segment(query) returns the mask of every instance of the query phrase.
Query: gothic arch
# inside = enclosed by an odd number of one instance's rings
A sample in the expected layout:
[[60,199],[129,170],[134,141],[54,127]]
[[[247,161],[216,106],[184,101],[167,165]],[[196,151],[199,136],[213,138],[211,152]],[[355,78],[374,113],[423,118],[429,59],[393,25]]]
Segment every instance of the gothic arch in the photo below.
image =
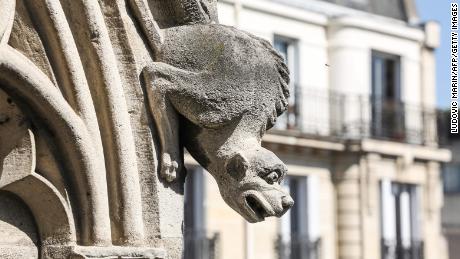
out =
[[81,214],[76,217],[81,219],[81,239],[83,244],[110,244],[110,221],[107,196],[107,190],[103,160],[99,159],[95,151],[90,137],[83,122],[75,113],[56,88],[45,75],[26,58],[9,46],[3,46],[0,50],[0,87],[18,102],[27,106],[27,110],[34,114],[29,114],[31,118],[39,119],[37,124],[46,127],[53,135],[65,162],[67,172],[71,174],[79,201],[78,207]]

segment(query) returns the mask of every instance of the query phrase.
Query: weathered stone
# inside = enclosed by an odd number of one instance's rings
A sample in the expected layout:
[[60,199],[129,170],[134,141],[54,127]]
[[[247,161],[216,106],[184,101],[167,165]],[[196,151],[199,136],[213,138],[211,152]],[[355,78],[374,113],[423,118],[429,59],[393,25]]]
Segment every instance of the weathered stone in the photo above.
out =
[[216,178],[223,197],[228,204],[250,222],[260,221],[269,216],[280,216],[293,205],[292,199],[279,185],[286,173],[286,167],[273,153],[260,146],[261,138],[287,106],[289,73],[281,57],[268,42],[234,28],[217,24],[216,0],[101,0],[97,1],[75,0],[0,0],[0,190],[16,197],[0,204],[0,211],[18,201],[11,213],[0,215],[0,232],[7,229],[3,223],[14,213],[28,222],[26,231],[6,230],[13,235],[31,239],[26,242],[8,243],[0,239],[0,257],[65,258],[181,258],[182,241],[183,152],[184,147]]

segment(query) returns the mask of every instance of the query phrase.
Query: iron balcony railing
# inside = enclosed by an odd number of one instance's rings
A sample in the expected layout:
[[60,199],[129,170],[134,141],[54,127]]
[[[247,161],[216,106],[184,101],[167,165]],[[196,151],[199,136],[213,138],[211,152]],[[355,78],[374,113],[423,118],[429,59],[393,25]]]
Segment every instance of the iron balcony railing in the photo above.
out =
[[460,138],[460,134],[450,133],[451,114],[449,109],[445,109],[443,110],[439,109],[437,112],[438,143],[442,146],[448,145],[452,143],[452,141],[459,140]]
[[277,259],[320,259],[321,239],[318,239],[312,242],[308,236],[302,236],[292,235],[289,240],[285,240],[280,234],[275,243],[276,254],[278,255]]
[[424,246],[422,241],[413,240],[409,246],[404,246],[400,243],[394,242],[396,241],[382,239],[381,245],[382,247],[382,259],[423,259],[423,252]]
[[435,144],[441,141],[442,136],[438,136],[438,118],[436,109],[424,107],[419,105],[406,103],[398,100],[385,99],[371,96],[347,93],[329,90],[321,90],[308,88],[296,87],[294,94],[296,101],[289,108],[278,120],[275,130],[287,130],[309,135],[331,137],[342,139],[354,139],[371,138],[395,141],[416,144]]
[[220,241],[220,233],[215,233],[210,237],[203,231],[187,231],[184,236],[184,254],[183,259],[219,259],[218,254],[219,245]]

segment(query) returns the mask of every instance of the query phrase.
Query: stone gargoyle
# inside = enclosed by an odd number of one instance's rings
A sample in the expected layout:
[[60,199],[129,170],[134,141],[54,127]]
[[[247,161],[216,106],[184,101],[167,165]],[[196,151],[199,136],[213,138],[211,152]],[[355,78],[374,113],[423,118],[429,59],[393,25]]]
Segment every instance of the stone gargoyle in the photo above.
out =
[[[0,258],[182,258],[183,234],[183,147],[215,177],[225,201],[251,223],[260,221],[269,216],[280,216],[293,205],[293,200],[280,186],[287,168],[273,153],[261,147],[261,138],[287,106],[289,74],[282,58],[268,42],[236,29],[217,24],[217,0],[0,0],[0,213],[0,245]],[[149,115],[158,126],[153,127]]]
[[157,49],[157,62],[143,70],[151,109],[159,133],[161,149],[160,173],[168,181],[174,181],[183,169],[181,146],[182,143],[194,158],[213,175],[217,182],[222,196],[226,203],[250,222],[259,222],[270,216],[281,216],[294,204],[293,198],[281,188],[280,184],[288,169],[276,155],[261,146],[261,138],[266,131],[274,125],[277,117],[283,113],[287,106],[289,73],[283,59],[268,42],[235,28],[216,24],[201,24],[174,27],[163,32],[163,41]]

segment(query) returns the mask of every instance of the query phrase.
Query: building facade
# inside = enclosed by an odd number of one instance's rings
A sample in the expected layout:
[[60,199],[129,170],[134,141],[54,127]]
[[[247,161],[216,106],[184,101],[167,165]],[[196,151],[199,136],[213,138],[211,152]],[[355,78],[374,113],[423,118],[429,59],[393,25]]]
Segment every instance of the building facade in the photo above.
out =
[[221,0],[219,4],[219,17],[221,23],[238,27],[270,41],[286,59],[291,71],[291,97],[288,111],[278,121],[276,126],[265,136],[263,144],[274,152],[288,165],[289,175],[284,184],[296,201],[294,208],[280,219],[267,219],[264,223],[248,224],[225,204],[212,177],[205,173],[190,157],[186,157],[189,173],[186,186],[185,259],[205,259],[209,258],[280,259],[410,259],[432,258],[447,259],[447,248],[441,227],[441,210],[443,203],[441,164],[450,160],[450,151],[438,147],[435,106],[435,71],[434,50],[439,44],[439,26],[435,23],[420,24],[417,18],[414,1],[406,0],[379,1],[375,0],[326,1],[276,0]]
[[448,144],[446,147],[450,149],[452,153],[452,160],[450,163],[443,165],[444,193],[444,206],[442,212],[442,216],[443,232],[447,240],[450,259],[460,259],[460,219],[459,215],[460,207],[460,158],[459,154],[460,148],[460,139],[453,134],[448,137]]

